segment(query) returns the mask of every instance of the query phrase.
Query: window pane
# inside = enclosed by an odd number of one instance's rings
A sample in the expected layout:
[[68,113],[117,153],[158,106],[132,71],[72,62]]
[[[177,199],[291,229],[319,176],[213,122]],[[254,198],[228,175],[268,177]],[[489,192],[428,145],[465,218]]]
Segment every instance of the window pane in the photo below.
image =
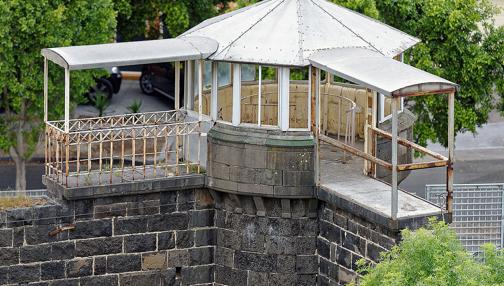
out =
[[203,68],[203,90],[202,113],[209,116],[210,114],[211,97],[212,79],[212,63],[209,61],[204,61]]
[[308,83],[309,75],[309,68],[300,68],[298,69],[291,69],[290,72],[289,97],[289,128],[308,128],[308,103],[309,81]]
[[258,94],[259,88],[257,79],[256,74],[258,74],[258,66],[246,64],[242,64],[241,67],[241,120],[242,123],[253,123],[257,124],[258,108]]
[[218,114],[217,118],[224,121],[231,122],[232,120],[232,95],[231,72],[232,72],[230,63],[220,62],[218,64],[218,86],[219,84],[218,93]]
[[261,99],[261,125],[267,125],[278,126],[278,91],[277,68],[273,67],[262,66],[262,83],[261,90],[262,94]]

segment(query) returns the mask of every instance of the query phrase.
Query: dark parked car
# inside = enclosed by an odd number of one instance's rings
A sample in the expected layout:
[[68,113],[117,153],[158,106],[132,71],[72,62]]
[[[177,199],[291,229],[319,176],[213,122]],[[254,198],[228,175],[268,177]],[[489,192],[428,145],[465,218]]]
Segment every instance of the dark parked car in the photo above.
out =
[[109,70],[109,76],[98,78],[96,80],[96,85],[90,88],[89,92],[86,95],[88,99],[92,102],[94,102],[97,95],[99,93],[105,94],[110,101],[113,95],[119,92],[121,86],[122,80],[122,76],[120,71],[117,67],[113,67]]
[[[143,66],[141,75],[140,80],[140,87],[143,93],[148,95],[152,95],[156,93],[160,94],[168,98],[173,101],[175,100],[174,94],[175,94],[174,86],[175,78],[174,66],[169,63],[163,63],[159,64],[151,64]],[[183,102],[184,87],[183,86],[183,73],[181,70],[180,77],[180,102]]]

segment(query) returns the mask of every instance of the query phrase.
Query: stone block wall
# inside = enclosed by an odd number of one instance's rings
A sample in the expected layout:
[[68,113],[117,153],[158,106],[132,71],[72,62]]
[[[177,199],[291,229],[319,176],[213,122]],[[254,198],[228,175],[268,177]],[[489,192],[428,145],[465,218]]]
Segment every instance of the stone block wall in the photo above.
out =
[[220,203],[216,203],[216,212],[215,223],[217,236],[215,258],[216,268],[215,279],[216,285],[256,286],[265,285],[316,285],[316,278],[318,271],[318,258],[316,254],[316,248],[318,229],[318,222],[315,210],[309,209],[317,206],[308,200],[285,200],[264,198],[262,203],[266,209],[264,213],[258,212],[252,197],[240,196],[238,205],[227,195],[221,195]]
[[374,263],[378,262],[380,253],[391,249],[399,239],[399,232],[390,230],[386,228],[370,222],[335,207],[329,203],[321,202],[319,209],[319,233],[317,239],[317,249],[319,268],[317,285],[321,286],[330,285],[344,285],[358,278],[356,262],[361,259]]
[[217,123],[208,134],[207,186],[213,189],[236,194],[283,198],[309,198],[314,197],[314,140],[308,132],[282,132],[278,130],[271,130],[246,127],[238,127]]
[[158,192],[137,196],[125,196],[72,201],[24,209],[16,209],[0,213],[0,284],[63,285],[212,285],[214,278],[214,213],[213,202],[208,190],[179,190],[181,191]]

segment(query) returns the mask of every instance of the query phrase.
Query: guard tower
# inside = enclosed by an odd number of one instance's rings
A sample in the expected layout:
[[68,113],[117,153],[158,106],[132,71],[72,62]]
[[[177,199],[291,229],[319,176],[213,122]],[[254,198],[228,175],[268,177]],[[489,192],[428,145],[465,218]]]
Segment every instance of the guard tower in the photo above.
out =
[[[269,0],[204,21],[175,39],[42,49],[45,62],[46,156],[45,181],[49,189],[65,200],[142,193],[155,190],[180,190],[186,188],[207,188],[217,202],[223,196],[233,203],[233,212],[242,213],[248,206],[240,204],[240,197],[252,198],[256,216],[268,215],[268,205],[263,200],[274,199],[281,202],[281,217],[291,218],[292,200],[306,200],[312,217],[317,217],[317,205],[323,202],[370,223],[394,230],[424,222],[431,215],[441,216],[444,212],[434,205],[399,188],[400,174],[419,169],[440,167],[447,176],[447,212],[450,217],[453,185],[454,133],[454,99],[457,84],[402,63],[403,53],[418,43],[418,39],[375,20],[323,0]],[[172,62],[175,68],[175,110],[80,119],[70,119],[70,70],[155,63]],[[408,140],[414,118],[404,106],[404,98],[429,95],[447,96],[449,157],[433,152]],[[48,60],[65,69],[65,118],[56,120],[47,117]],[[412,163],[412,149],[432,157],[432,162]],[[181,94],[181,72],[184,88]]]

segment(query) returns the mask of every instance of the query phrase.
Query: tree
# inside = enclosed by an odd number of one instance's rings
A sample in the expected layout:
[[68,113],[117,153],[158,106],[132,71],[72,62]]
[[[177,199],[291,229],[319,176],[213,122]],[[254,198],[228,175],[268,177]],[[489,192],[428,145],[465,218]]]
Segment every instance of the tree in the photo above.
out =
[[[477,127],[487,122],[489,113],[493,107],[493,86],[497,85],[500,96],[504,95],[504,28],[495,28],[493,24],[494,15],[498,10],[487,0],[428,0],[385,0],[376,2],[380,15],[385,22],[403,31],[419,38],[423,41],[406,53],[405,60],[412,65],[452,81],[460,85],[460,90],[456,95],[455,118],[455,132],[461,132],[470,131],[474,133]],[[414,132],[415,141],[425,146],[428,140],[440,143],[447,147],[447,100],[445,96],[414,97],[414,102],[411,106],[412,111],[418,116]]]
[[[4,111],[0,116],[0,148],[9,153],[16,165],[16,190],[26,190],[25,164],[34,154],[44,126],[43,119],[43,57],[39,54],[42,48],[51,47],[100,43],[110,42],[113,38],[115,27],[115,12],[111,0],[86,1],[82,0],[71,1],[55,0],[42,1],[34,0],[10,0],[0,2],[0,106]],[[49,84],[49,119],[60,119],[63,112],[63,70],[51,64]],[[72,72],[71,87],[72,102],[76,103],[82,100],[82,95],[94,82],[93,76],[101,74],[101,71]]]
[[360,281],[360,286],[396,286],[415,286],[419,285],[440,286],[489,286],[504,285],[504,250],[496,250],[494,245],[484,245],[485,259],[482,263],[476,261],[463,247],[453,231],[443,222],[431,221],[427,227],[412,231],[406,229],[402,231],[403,240],[389,252],[381,254],[381,261],[374,266],[368,265],[364,260],[359,261],[360,271],[364,275]]
[[[142,36],[147,39],[157,39],[161,37],[175,37],[182,33],[191,27],[198,24],[202,21],[224,11],[228,1],[210,0],[181,0],[177,1],[149,0],[114,0],[118,11],[118,30],[122,37],[122,40],[129,41]],[[161,23],[165,29],[166,34],[162,35]]]

